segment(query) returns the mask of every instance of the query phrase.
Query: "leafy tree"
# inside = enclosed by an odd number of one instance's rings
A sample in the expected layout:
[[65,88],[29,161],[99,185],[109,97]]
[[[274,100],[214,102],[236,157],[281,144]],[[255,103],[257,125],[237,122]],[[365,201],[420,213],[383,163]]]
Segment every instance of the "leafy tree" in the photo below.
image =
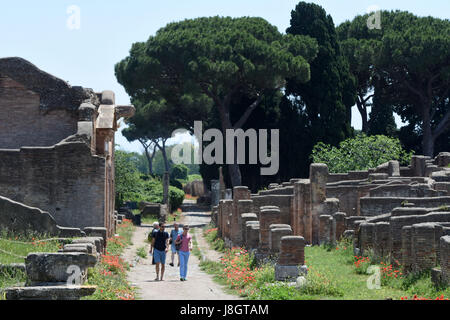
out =
[[[267,92],[279,90],[284,86],[284,80],[288,77],[296,78],[298,82],[308,81],[310,75],[308,62],[314,58],[317,52],[316,42],[308,37],[284,35],[262,18],[249,18],[211,17],[183,21],[169,24],[150,37],[146,44],[134,44],[129,56],[115,67],[120,83],[124,84],[130,95],[144,101],[157,99],[168,117],[190,119],[195,114],[202,114],[202,107],[214,105],[218,112],[222,130],[242,128],[252,113],[258,106]],[[252,98],[252,102],[241,110],[239,119],[233,123],[230,114],[231,101],[235,95],[243,91]],[[238,163],[228,164],[231,181],[233,186],[241,185],[241,175]],[[186,128],[191,128],[193,123],[186,123]]]
[[319,47],[319,52],[316,59],[311,62],[311,81],[304,83],[300,82],[296,79],[289,79],[287,86],[287,94],[294,97],[293,103],[299,108],[305,109],[310,125],[311,137],[317,141],[322,141],[336,145],[341,141],[352,134],[351,125],[351,108],[355,102],[355,81],[349,70],[349,66],[341,51],[332,17],[326,14],[325,10],[319,5],[304,2],[300,2],[292,12],[290,26],[287,30],[287,34],[310,36],[317,40]]
[[188,176],[188,167],[183,164],[177,164],[179,165],[174,165],[171,169],[170,174],[170,178],[173,179],[179,179],[186,180]]
[[339,148],[319,142],[314,148],[311,157],[315,163],[324,163],[328,165],[330,173],[345,173],[349,171],[360,170],[366,170],[370,168],[374,168],[381,164],[391,160],[397,160],[403,165],[409,164],[411,159],[412,154],[405,151],[402,147],[399,140],[381,135],[367,136],[362,134],[352,138],[348,139],[340,143]]
[[417,131],[422,138],[422,152],[426,155],[433,156],[435,143],[441,136],[445,136],[444,140],[448,140],[450,124],[449,94],[450,88],[450,36],[450,21],[431,17],[418,17],[408,12],[396,11],[383,11],[381,15],[382,30],[369,30],[366,23],[368,15],[358,16],[351,22],[343,24],[339,32],[341,39],[353,38],[359,40],[363,39],[373,41],[374,63],[378,75],[386,85],[383,89],[394,109],[403,119],[411,124],[410,129]]

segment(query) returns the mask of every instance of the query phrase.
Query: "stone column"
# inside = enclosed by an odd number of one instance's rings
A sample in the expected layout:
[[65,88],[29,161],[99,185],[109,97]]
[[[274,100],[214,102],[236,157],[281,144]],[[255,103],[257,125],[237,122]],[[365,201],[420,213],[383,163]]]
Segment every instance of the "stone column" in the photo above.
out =
[[305,199],[308,197],[309,181],[308,179],[302,179],[299,181],[294,183],[294,194],[292,202],[293,204],[293,208],[291,216],[291,223],[294,235],[305,236],[305,221],[304,223],[306,207]]
[[241,221],[240,221],[242,213],[252,212],[252,202],[246,203],[240,203],[241,200],[250,200],[250,193],[247,187],[243,186],[233,188],[233,206],[231,224],[230,236],[234,246],[242,246],[242,238]]
[[387,222],[377,222],[379,223],[375,223],[373,236],[374,249],[375,256],[379,258],[382,258],[388,255],[389,251],[388,247],[389,243],[389,223]]
[[399,161],[393,160],[388,162],[388,175],[391,177],[400,177],[400,166]]
[[401,259],[401,263],[404,267],[405,268],[405,272],[410,272],[412,269],[413,260],[412,259],[412,226],[404,226],[402,229],[402,246]]
[[250,250],[257,249],[259,246],[259,234],[260,232],[259,221],[248,221],[246,224],[246,247]]
[[270,225],[275,224],[280,224],[280,212],[279,208],[275,207],[261,207],[259,219],[260,224],[259,243],[259,253],[263,254],[267,254],[270,248],[269,245],[269,237]]
[[231,200],[223,200],[222,203],[222,214],[221,212],[222,218],[222,227],[223,229],[222,234],[225,241],[230,241],[230,220],[232,213],[233,205],[233,201]]
[[219,180],[211,180],[211,205],[212,207],[217,206],[220,200],[220,185]]
[[222,238],[223,238],[223,212],[222,214],[223,201],[221,200],[219,201],[218,210],[217,220],[218,222],[218,236]]
[[237,200],[237,206],[235,201],[236,219],[236,227],[233,233],[233,243],[237,246],[242,246],[243,244],[244,225],[242,219],[242,214],[246,213],[250,213],[253,212],[253,201],[251,200]]
[[437,262],[436,257],[435,234],[435,227],[433,223],[421,223],[412,225],[412,247],[414,263],[413,264],[413,272],[419,272],[425,270],[430,269],[436,266]]
[[442,275],[442,279],[445,284],[450,285],[450,236],[444,236],[440,238],[440,253],[441,258],[440,263]]
[[340,212],[338,212],[332,215],[335,221],[336,225],[336,240],[340,240],[340,239],[343,235],[346,229],[345,223],[346,213]]
[[360,248],[363,253],[364,253],[364,251],[370,248],[374,249],[373,248],[374,244],[373,234],[374,235],[375,224],[373,223],[369,223],[365,222],[360,224],[359,228],[361,246]]
[[426,164],[426,160],[430,157],[415,155],[411,157],[411,167],[412,175],[415,177],[423,177],[425,176]]
[[241,216],[241,221],[240,228],[242,231],[242,240],[243,246],[247,246],[247,230],[246,225],[247,227],[247,222],[252,221],[258,222],[259,225],[259,223],[257,215],[254,213],[243,213]]
[[324,203],[326,199],[326,185],[328,177],[328,169],[327,165],[318,163],[313,163],[310,167],[311,194],[311,205],[312,227],[312,244],[319,244],[319,234],[320,216],[323,212]]
[[275,267],[275,279],[278,281],[295,281],[299,275],[299,266],[304,265],[304,253],[305,241],[303,237],[295,236],[285,236],[281,238],[281,242],[280,253],[278,261]]
[[285,236],[291,236],[292,234],[292,230],[290,225],[280,224],[272,224],[269,228],[270,230],[269,234],[270,254],[274,254],[275,255],[279,253],[280,251],[281,242],[281,238]]
[[225,192],[226,186],[224,181],[223,172],[222,173],[223,168],[221,167],[219,167],[219,176],[220,194],[220,199],[225,199]]
[[321,245],[326,244],[330,244],[330,237],[331,229],[330,218],[333,218],[329,215],[320,215],[319,219],[319,244]]

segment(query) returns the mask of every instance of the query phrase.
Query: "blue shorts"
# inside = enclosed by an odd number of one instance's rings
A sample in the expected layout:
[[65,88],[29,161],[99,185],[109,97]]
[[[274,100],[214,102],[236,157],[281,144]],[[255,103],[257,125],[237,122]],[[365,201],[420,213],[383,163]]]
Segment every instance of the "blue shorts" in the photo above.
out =
[[154,258],[154,262],[157,263],[165,264],[166,258],[166,252],[164,251],[160,251],[156,249],[154,249],[154,255],[153,253]]

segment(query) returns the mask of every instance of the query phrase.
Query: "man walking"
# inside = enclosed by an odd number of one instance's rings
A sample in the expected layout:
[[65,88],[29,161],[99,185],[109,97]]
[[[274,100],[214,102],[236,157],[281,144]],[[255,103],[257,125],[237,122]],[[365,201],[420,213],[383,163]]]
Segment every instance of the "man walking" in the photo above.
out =
[[177,253],[178,257],[178,266],[180,266],[180,261],[179,250],[176,249],[176,245],[175,243],[178,237],[178,236],[182,234],[182,230],[179,229],[179,225],[176,221],[174,224],[174,228],[171,232],[170,234],[171,252],[171,261],[170,266],[174,267],[174,258]]
[[[156,277],[155,281],[163,281],[164,274],[165,268],[166,254],[168,251],[169,234],[165,230],[165,224],[160,222],[159,227],[159,231],[156,233],[154,233],[154,237],[152,241],[152,245],[154,260],[156,264]],[[160,265],[161,267],[161,277],[159,278]]]

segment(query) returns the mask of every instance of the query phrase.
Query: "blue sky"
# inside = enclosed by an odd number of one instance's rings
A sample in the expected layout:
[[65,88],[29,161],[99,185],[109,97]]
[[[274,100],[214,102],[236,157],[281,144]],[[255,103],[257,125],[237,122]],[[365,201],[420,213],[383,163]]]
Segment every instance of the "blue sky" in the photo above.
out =
[[[118,84],[114,75],[114,65],[128,55],[132,42],[145,41],[159,29],[170,22],[203,16],[258,16],[264,18],[284,32],[289,25],[290,13],[299,1],[295,0],[229,0],[225,1],[209,0],[133,0],[125,1],[109,0],[44,0],[34,1],[15,0],[2,3],[0,9],[0,57],[17,56],[23,57],[47,72],[67,81],[72,85],[79,85],[99,91],[107,89],[115,91],[117,104],[129,104],[129,99],[123,88]],[[325,0],[323,1],[310,1],[321,5],[333,17],[335,24],[339,24],[359,14],[366,13],[367,8],[375,5],[384,10],[399,9],[409,11],[421,16],[432,16],[450,19],[450,0],[421,1],[417,0]],[[67,26],[67,21],[70,15],[67,10],[72,4],[80,8],[80,30],[70,30]],[[139,143],[129,144],[118,131],[116,140],[124,150],[140,151]],[[361,121],[355,106],[353,113],[352,125],[356,128],[361,128]]]

